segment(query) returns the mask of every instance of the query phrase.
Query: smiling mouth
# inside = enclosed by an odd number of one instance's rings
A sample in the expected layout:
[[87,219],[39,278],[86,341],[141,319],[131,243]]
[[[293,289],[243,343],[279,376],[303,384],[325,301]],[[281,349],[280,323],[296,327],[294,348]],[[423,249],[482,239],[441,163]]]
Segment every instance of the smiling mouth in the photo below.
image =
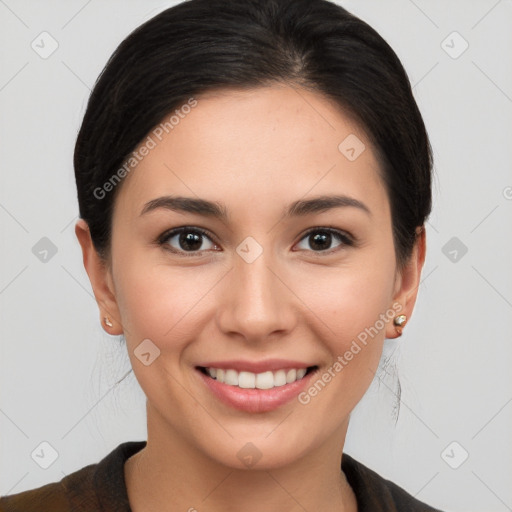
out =
[[256,373],[245,371],[239,371],[232,369],[224,369],[209,367],[197,367],[198,370],[208,377],[219,382],[227,385],[244,389],[259,389],[264,390],[279,387],[296,382],[302,379],[307,375],[317,370],[318,366],[314,365],[306,368],[286,369]]

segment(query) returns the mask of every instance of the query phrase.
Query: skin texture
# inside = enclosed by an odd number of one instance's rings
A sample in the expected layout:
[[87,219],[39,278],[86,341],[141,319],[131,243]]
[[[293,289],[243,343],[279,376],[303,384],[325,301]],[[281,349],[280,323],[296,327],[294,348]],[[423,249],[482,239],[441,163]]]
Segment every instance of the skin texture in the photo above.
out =
[[[385,337],[395,338],[397,333],[391,319],[307,406],[295,399],[273,411],[254,414],[237,410],[215,399],[194,368],[202,362],[232,359],[261,360],[276,358],[299,360],[318,367],[320,377],[365,329],[375,325],[380,315],[398,303],[409,319],[412,314],[425,255],[425,234],[421,234],[406,268],[397,272],[389,202],[374,152],[364,132],[321,94],[279,85],[243,91],[221,91],[196,98],[199,104],[155,146],[122,183],[114,208],[111,260],[104,265],[93,248],[86,222],[78,220],[75,231],[83,251],[84,262],[103,318],[109,316],[114,326],[105,328],[111,335],[124,334],[135,376],[147,397],[148,445],[124,465],[128,491],[133,512],[147,510],[250,511],[271,510],[357,510],[354,496],[339,467],[351,411],[364,395],[377,369]],[[196,214],[161,209],[139,215],[147,201],[166,195],[195,196],[224,204],[230,219],[226,222]],[[282,216],[286,207],[296,200],[334,194],[347,195],[364,203],[371,213],[349,206],[287,219]],[[165,243],[186,256],[174,253],[154,241],[167,230],[183,226],[201,227],[212,234],[190,258],[176,235]],[[305,230],[329,227],[351,234],[357,243],[350,247],[333,236],[323,252]],[[337,147],[350,134],[355,134],[367,147],[355,161],[349,161]],[[248,235],[255,239],[264,251],[254,262],[248,264],[235,250]],[[148,337],[161,352],[149,366],[142,365],[133,352]],[[261,452],[261,459],[249,470],[236,454],[249,441]]]

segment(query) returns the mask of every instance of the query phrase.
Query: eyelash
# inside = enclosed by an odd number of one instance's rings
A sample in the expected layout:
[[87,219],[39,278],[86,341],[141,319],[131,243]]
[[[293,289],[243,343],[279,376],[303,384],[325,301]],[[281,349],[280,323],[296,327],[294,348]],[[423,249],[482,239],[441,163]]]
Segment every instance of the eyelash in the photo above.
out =
[[[196,233],[209,239],[213,244],[218,245],[215,241],[215,238],[207,231],[201,228],[189,226],[183,226],[183,227],[171,229],[161,234],[157,239],[157,243],[165,249],[175,254],[186,257],[193,257],[206,252],[206,250],[198,251],[182,251],[171,247],[168,243],[171,238],[182,233]],[[351,247],[356,246],[355,238],[343,231],[328,227],[314,227],[305,232],[298,242],[300,242],[305,239],[313,233],[327,233],[337,238],[341,245],[330,249],[318,251],[308,250],[310,252],[320,255],[324,255],[331,254],[345,247]]]

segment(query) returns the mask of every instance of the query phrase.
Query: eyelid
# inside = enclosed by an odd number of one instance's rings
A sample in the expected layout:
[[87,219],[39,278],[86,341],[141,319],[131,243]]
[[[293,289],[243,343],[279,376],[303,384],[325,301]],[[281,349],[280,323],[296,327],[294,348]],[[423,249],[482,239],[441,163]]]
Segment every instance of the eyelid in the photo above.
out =
[[186,230],[195,231],[205,235],[213,241],[215,240],[214,235],[206,229],[198,226],[185,225],[180,227],[171,228],[165,231],[158,237],[157,241],[165,241],[169,238]]
[[163,246],[167,245],[166,249],[172,252],[172,253],[187,256],[192,256],[201,254],[208,251],[207,250],[191,251],[186,251],[178,250],[172,247],[167,243],[169,239],[183,232],[190,231],[196,232],[204,236],[210,240],[215,246],[219,246],[215,236],[207,230],[203,228],[196,226],[192,226],[188,225],[174,228],[167,230],[158,237],[156,241],[159,245]]
[[299,243],[306,238],[312,233],[319,232],[329,233],[335,237],[341,242],[340,246],[329,249],[322,251],[316,251],[308,250],[308,252],[318,255],[326,254],[330,254],[339,250],[344,247],[352,247],[356,246],[357,242],[355,237],[348,232],[340,229],[328,226],[317,226],[309,229],[304,233],[302,235],[298,243]]
[[348,240],[352,243],[355,243],[356,240],[355,237],[348,232],[344,230],[337,228],[329,226],[317,226],[308,229],[302,236],[300,240],[301,240],[306,236],[314,232],[327,232],[338,236],[342,238],[346,238]]

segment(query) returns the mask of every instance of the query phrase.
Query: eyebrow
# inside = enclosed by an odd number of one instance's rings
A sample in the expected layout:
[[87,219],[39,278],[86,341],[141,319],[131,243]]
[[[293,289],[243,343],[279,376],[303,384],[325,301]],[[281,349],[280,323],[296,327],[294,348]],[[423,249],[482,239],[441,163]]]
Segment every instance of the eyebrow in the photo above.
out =
[[[145,204],[141,212],[141,216],[149,212],[159,209],[165,209],[173,211],[198,214],[204,216],[218,219],[224,222],[229,221],[229,215],[225,206],[219,203],[197,198],[178,196],[163,196],[155,199],[151,200]],[[324,195],[313,198],[298,200],[290,204],[283,214],[285,218],[304,216],[325,211],[336,208],[345,207],[352,207],[360,209],[370,216],[372,215],[371,211],[363,202],[345,195],[333,195],[331,196]]]

